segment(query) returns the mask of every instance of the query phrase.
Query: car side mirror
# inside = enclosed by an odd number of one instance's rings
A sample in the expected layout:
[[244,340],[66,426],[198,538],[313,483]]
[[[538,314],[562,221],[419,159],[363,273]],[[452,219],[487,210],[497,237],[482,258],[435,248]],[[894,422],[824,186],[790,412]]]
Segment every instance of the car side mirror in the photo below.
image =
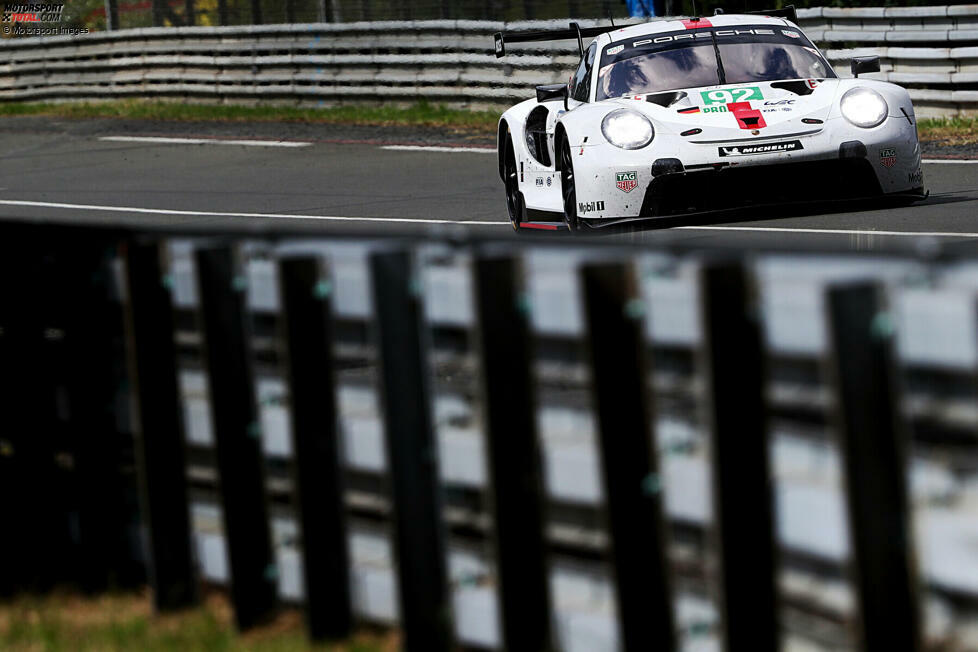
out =
[[565,110],[567,107],[568,89],[566,84],[553,84],[549,85],[536,86],[536,94],[538,103],[563,99],[565,106]]
[[851,60],[851,71],[854,77],[858,78],[860,73],[880,72],[880,67],[879,56],[875,55],[870,56],[865,56],[853,57]]

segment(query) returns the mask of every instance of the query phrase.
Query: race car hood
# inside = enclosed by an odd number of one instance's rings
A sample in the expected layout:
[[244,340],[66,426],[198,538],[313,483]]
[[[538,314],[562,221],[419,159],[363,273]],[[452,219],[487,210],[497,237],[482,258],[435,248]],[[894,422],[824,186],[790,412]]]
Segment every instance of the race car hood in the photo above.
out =
[[618,98],[609,101],[631,108],[638,108],[652,119],[657,129],[678,134],[685,134],[697,128],[701,131],[689,135],[691,142],[739,140],[811,133],[820,131],[831,109],[837,91],[838,79],[801,79],[793,80],[712,86]]

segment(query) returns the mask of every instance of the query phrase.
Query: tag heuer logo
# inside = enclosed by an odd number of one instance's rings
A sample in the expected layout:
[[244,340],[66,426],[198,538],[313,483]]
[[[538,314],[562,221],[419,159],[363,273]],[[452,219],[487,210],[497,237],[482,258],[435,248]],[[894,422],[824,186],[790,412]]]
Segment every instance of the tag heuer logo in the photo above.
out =
[[616,187],[626,193],[630,192],[637,187],[636,172],[631,170],[630,172],[618,173],[616,175]]
[[788,141],[763,144],[728,147],[720,147],[718,153],[720,157],[750,155],[774,153],[789,152],[803,149],[801,142],[797,140],[793,141]]
[[895,164],[897,159],[896,152],[894,148],[884,148],[880,150],[880,159],[883,166],[889,168]]

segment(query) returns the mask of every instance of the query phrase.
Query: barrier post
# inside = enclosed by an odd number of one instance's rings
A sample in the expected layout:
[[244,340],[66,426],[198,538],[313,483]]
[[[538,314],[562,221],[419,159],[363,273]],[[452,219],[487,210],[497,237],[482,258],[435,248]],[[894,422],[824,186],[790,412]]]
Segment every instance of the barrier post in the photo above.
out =
[[245,630],[269,617],[275,605],[277,573],[270,540],[264,484],[260,426],[258,420],[250,360],[244,276],[238,271],[231,248],[224,247],[197,250],[195,257],[197,270],[206,362],[214,429],[216,456],[220,484],[225,534],[231,573],[231,595],[238,627]]
[[652,428],[652,394],[648,385],[647,346],[643,325],[644,306],[631,265],[619,262],[584,264],[581,273],[592,374],[591,383],[596,410],[621,632],[624,650],[673,650],[677,648],[666,546],[666,528],[662,508],[662,482]]
[[307,628],[311,640],[348,638],[352,628],[352,602],[349,583],[349,561],[340,440],[337,418],[336,391],[333,351],[333,327],[330,296],[331,286],[319,260],[309,257],[282,260],[278,263],[292,426],[295,496],[302,540]]
[[136,406],[135,422],[137,431],[135,449],[143,517],[148,533],[149,573],[156,610],[163,611],[183,608],[196,602],[196,581],[191,545],[191,531],[188,507],[184,434],[178,385],[172,302],[161,259],[163,252],[156,241],[142,243],[130,242],[126,248],[126,276],[128,287],[128,305],[126,313],[130,378]]
[[370,260],[380,359],[380,373],[387,453],[394,507],[394,530],[397,559],[404,646],[408,652],[440,652],[451,648],[451,606],[447,586],[444,531],[437,454],[430,405],[427,335],[424,329],[420,282],[412,255],[405,250],[372,253]]
[[720,546],[722,620],[727,649],[732,651],[775,652],[780,644],[777,585],[777,563],[772,482],[765,403],[764,348],[752,278],[741,262],[716,261],[704,264],[700,280],[703,322],[706,385],[709,398],[709,420],[714,512]]
[[545,497],[540,446],[536,425],[529,314],[529,306],[522,294],[522,268],[516,257],[479,257],[475,264],[476,300],[478,317],[487,450],[500,590],[503,644],[504,649],[541,651],[553,649],[545,527]]
[[893,318],[886,308],[882,287],[876,283],[856,283],[829,288],[827,295],[829,328],[833,348],[832,363],[837,410],[838,429],[847,487],[848,516],[862,628],[861,650],[922,650],[918,587],[913,551],[913,535],[908,504],[907,457],[908,436],[900,412],[899,379],[893,348]]

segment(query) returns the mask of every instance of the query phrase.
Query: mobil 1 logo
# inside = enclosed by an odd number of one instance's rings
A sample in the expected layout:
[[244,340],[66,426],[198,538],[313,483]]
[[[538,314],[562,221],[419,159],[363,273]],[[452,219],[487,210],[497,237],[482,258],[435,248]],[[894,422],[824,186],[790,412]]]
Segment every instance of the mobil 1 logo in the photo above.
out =
[[583,215],[594,212],[604,211],[605,207],[605,201],[593,201],[589,202],[578,202],[578,214]]

